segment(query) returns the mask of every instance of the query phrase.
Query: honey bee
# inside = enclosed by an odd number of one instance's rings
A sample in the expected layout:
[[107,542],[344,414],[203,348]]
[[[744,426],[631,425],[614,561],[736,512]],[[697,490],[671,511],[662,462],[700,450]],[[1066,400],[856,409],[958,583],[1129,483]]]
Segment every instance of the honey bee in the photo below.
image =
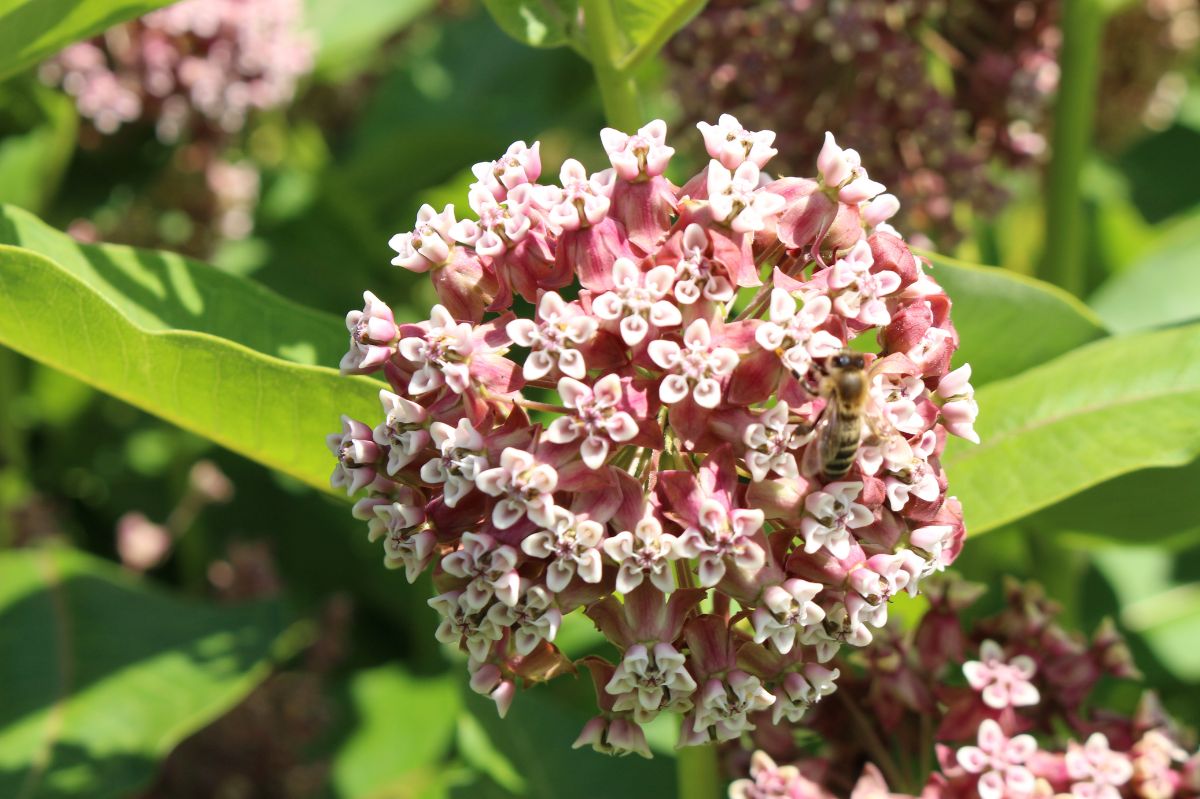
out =
[[828,357],[819,369],[821,374],[817,392],[827,401],[815,428],[816,439],[806,450],[804,458],[804,472],[810,475],[819,475],[826,480],[837,479],[847,474],[853,465],[866,430],[874,430],[878,421],[868,412],[870,379],[863,354],[843,349]]

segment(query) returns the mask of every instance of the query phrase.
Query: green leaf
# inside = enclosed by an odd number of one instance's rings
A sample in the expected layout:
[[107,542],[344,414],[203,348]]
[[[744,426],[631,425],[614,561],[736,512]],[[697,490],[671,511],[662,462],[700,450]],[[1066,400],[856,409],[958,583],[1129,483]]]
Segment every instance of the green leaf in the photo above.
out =
[[1145,330],[1193,321],[1200,318],[1200,271],[1197,267],[1196,253],[1200,248],[1200,214],[1193,214],[1175,227],[1147,254],[1127,269],[1104,283],[1089,299],[1089,303],[1112,330],[1119,333]]
[[440,770],[440,763],[449,750],[454,737],[459,709],[459,674],[445,674],[434,677],[416,677],[395,664],[355,672],[346,685],[347,700],[344,704],[352,715],[346,722],[345,738],[332,758],[329,784],[338,796],[366,799],[385,796],[418,796],[421,786],[435,783]]
[[987,385],[975,394],[981,410],[976,428],[983,443],[949,442],[943,459],[952,492],[962,500],[969,532],[977,534],[1020,518],[1112,478],[1141,469],[1189,464],[1200,452],[1200,330],[1198,325],[1164,331],[1101,340],[1009,379]]
[[321,77],[332,80],[340,80],[352,75],[378,53],[381,44],[404,29],[416,19],[433,7],[435,0],[357,0],[353,7],[353,13],[348,13],[345,0],[307,0],[306,29],[314,32],[320,43],[314,71]]
[[1200,484],[1200,460],[1195,460],[1182,467],[1143,469],[1097,485],[1043,510],[1030,519],[1030,529],[1069,531],[1072,537],[1086,538],[1094,546],[1101,543],[1154,544],[1161,547],[1178,549],[1196,545],[1200,540],[1200,516],[1190,504],[1179,500]]
[[72,99],[65,94],[31,82],[11,81],[0,87],[0,122],[10,122],[6,127],[20,126],[20,132],[6,135],[6,131],[0,130],[0,203],[9,203],[39,211],[53,195],[74,152],[78,123],[78,119]]
[[0,795],[17,799],[75,796],[97,799],[132,795],[155,774],[160,759],[184,738],[231,708],[267,675],[273,660],[291,653],[300,639],[289,633],[285,611],[275,602],[222,607],[168,597],[95,557],[66,549],[9,551],[0,555],[0,718]]
[[1104,336],[1105,329],[1097,316],[1073,296],[1050,284],[1000,268],[975,266],[931,253],[921,253],[933,263],[932,273],[954,303],[953,320],[962,340],[958,358],[972,365],[973,381],[976,386],[1015,375]]
[[132,19],[169,4],[173,0],[0,0],[0,79],[51,56],[70,43],[92,36],[116,24]]
[[0,206],[0,343],[309,485],[327,490],[332,461],[324,443],[324,435],[337,429],[341,412],[367,421],[378,414],[378,382],[364,378],[348,378],[318,364],[335,364],[344,348],[342,321],[285,300],[252,283],[173,254],[112,246],[81,246],[21,210]]
[[629,40],[632,48],[622,63],[616,65],[620,68],[626,70],[635,68],[638,64],[655,55],[666,43],[668,39],[703,9],[707,0],[613,0],[617,25]]
[[518,41],[532,47],[557,47],[571,43],[578,10],[578,0],[484,0],[484,5],[504,32]]

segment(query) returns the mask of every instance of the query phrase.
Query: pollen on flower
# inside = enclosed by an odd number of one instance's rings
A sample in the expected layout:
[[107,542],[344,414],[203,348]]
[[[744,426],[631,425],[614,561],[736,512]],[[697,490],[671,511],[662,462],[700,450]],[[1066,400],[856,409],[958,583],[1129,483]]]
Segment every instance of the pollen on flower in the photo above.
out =
[[[734,740],[767,724],[799,720],[835,690],[842,668],[830,664],[842,648],[864,646],[883,634],[889,603],[953,561],[964,539],[961,506],[948,496],[939,458],[947,432],[974,439],[975,404],[967,370],[948,370],[958,340],[948,313],[950,301],[887,222],[897,202],[866,174],[863,156],[827,138],[816,178],[770,177],[762,171],[776,151],[772,131],[749,131],[727,114],[700,131],[712,161],[682,187],[664,177],[673,152],[661,120],[630,134],[606,128],[601,138],[611,166],[595,173],[573,158],[562,164],[557,185],[542,185],[540,145],[517,142],[498,158],[474,166],[468,216],[424,206],[413,228],[392,238],[396,266],[429,277],[439,297],[425,320],[402,321],[373,293],[346,320],[351,342],[342,371],[387,379],[375,428],[348,417],[327,443],[337,459],[333,483],[360,497],[355,513],[410,580],[432,567],[439,640],[468,652],[472,688],[506,712],[522,687],[585,667],[595,683],[598,712],[575,743],[607,752],[649,754],[641,726],[665,712],[682,715],[681,745]],[[830,377],[834,355],[871,338],[879,345],[862,356],[865,403],[856,427],[836,418]],[[618,650],[616,663],[592,656],[573,663],[554,643],[564,616],[583,611]],[[824,477],[834,440],[850,464],[836,479]]]

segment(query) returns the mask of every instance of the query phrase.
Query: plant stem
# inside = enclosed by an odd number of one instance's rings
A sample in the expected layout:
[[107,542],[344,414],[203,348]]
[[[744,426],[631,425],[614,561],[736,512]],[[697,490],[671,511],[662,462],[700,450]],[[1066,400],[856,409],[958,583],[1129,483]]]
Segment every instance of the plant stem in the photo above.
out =
[[14,542],[16,534],[13,515],[21,487],[27,483],[28,466],[23,432],[17,424],[14,408],[23,380],[20,355],[0,346],[0,547],[10,546]]
[[1089,153],[1092,138],[1099,68],[1099,53],[1106,15],[1101,0],[1065,0],[1062,19],[1061,79],[1054,115],[1052,153],[1046,190],[1044,249],[1038,275],[1077,295],[1084,293],[1088,287],[1085,253],[1084,218],[1080,194],[1081,175]]
[[614,15],[611,0],[582,0],[587,47],[601,95],[606,119],[611,126],[631,133],[643,123],[643,113],[636,83],[627,69],[622,69],[621,65],[625,60],[623,39]]
[[677,752],[677,796],[681,799],[720,799],[721,795],[722,781],[718,766],[716,745],[708,745],[685,747]]

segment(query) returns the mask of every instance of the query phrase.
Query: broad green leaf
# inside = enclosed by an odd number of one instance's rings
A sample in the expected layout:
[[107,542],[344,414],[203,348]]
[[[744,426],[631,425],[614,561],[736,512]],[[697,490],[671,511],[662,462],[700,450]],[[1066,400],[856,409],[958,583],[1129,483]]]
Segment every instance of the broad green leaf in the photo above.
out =
[[169,4],[173,0],[0,0],[0,78],[6,77],[55,53],[70,43],[92,36],[112,26]]
[[434,0],[356,0],[350,14],[344,0],[307,0],[305,27],[317,37],[319,47],[314,71],[320,76],[334,80],[349,77],[379,52],[379,46],[434,6]]
[[343,324],[337,319],[289,302],[251,283],[173,254],[110,246],[81,246],[19,209],[0,207],[0,343],[314,487],[326,489],[332,464],[323,436],[337,429],[341,412],[368,421],[378,414],[378,382],[364,378],[347,378],[320,364],[336,364],[342,351]]
[[1009,379],[987,385],[975,394],[981,411],[976,428],[983,442],[978,445],[952,440],[943,458],[952,493],[962,498],[969,532],[977,534],[1025,516],[1103,482],[1139,469],[1185,465],[1200,452],[1200,325],[1101,340]]
[[420,796],[422,787],[435,784],[441,768],[441,762],[448,753],[454,737],[460,702],[458,675],[445,674],[431,677],[420,677],[410,674],[398,665],[387,665],[355,672],[348,681],[344,706],[350,714],[345,737],[331,759],[330,786],[336,796],[352,799],[371,799],[377,797]]
[[278,602],[218,606],[167,596],[105,562],[71,549],[11,550],[0,555],[0,755],[0,796],[22,799],[76,796],[100,799],[129,796],[155,775],[159,760],[179,742],[232,707],[266,676],[274,659],[288,655],[299,642]]
[[1200,658],[1196,658],[1196,642],[1200,633],[1200,575],[1195,574],[1194,561],[1189,565],[1181,564],[1177,554],[1150,547],[1114,547],[1094,553],[1093,562],[1112,587],[1117,596],[1120,622],[1123,627],[1141,638],[1162,665],[1177,678],[1191,682],[1200,681]]
[[933,263],[932,273],[953,301],[953,320],[962,340],[957,358],[972,365],[973,382],[978,385],[1012,376],[1104,336],[1104,327],[1094,313],[1071,295],[1050,284],[999,268],[974,266],[931,253],[921,253]]
[[[518,795],[526,799],[557,799],[568,794],[574,799],[608,799],[619,796],[628,799],[653,799],[674,795],[674,760],[660,755],[649,761],[633,756],[616,760],[588,749],[573,750],[571,745],[588,719],[597,714],[590,678],[582,673],[576,681],[566,678],[519,693],[505,719],[498,719],[494,703],[468,691],[465,702],[467,708],[486,732],[494,749],[517,767],[523,788]],[[452,796],[472,796],[474,791],[467,789]]]
[[[78,120],[73,101],[67,95],[32,82],[12,81],[0,87],[0,203],[9,203],[39,211],[53,195],[74,152]],[[20,132],[10,133],[2,128],[11,126],[19,128]]]
[[1196,545],[1200,540],[1200,515],[1192,505],[1179,500],[1200,485],[1200,460],[1195,460],[1182,467],[1143,469],[1097,485],[1039,512],[1030,521],[1031,529],[1069,531],[1073,537],[1084,537],[1092,543],[1154,544],[1159,547],[1178,549]]
[[657,53],[666,43],[669,38],[703,9],[707,0],[612,0],[618,26],[628,39],[631,46],[626,62],[617,66],[631,68]]
[[533,47],[556,47],[569,44],[573,35],[578,11],[578,0],[484,0],[484,4],[501,29],[516,40]]
[[1123,272],[1104,283],[1089,299],[1089,303],[1114,332],[1125,332],[1153,329],[1200,319],[1200,270],[1196,254],[1200,251],[1200,214],[1194,214],[1175,227],[1147,254]]

